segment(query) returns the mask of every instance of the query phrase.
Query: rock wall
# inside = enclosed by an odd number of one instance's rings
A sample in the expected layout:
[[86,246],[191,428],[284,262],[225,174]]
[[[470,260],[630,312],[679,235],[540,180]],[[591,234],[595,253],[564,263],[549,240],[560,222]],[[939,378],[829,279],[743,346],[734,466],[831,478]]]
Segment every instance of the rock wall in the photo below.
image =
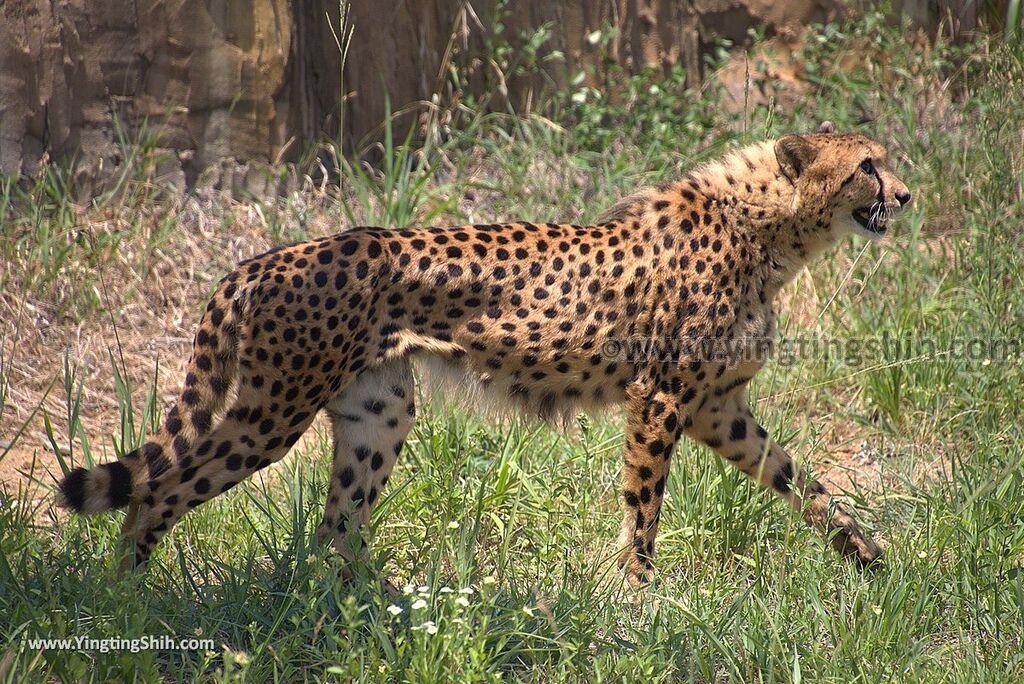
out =
[[[343,74],[335,37],[339,24],[337,1],[310,0],[5,0],[0,8],[0,175],[35,174],[47,160],[73,163],[77,192],[90,195],[124,162],[122,141],[141,143],[159,152],[161,170],[183,184],[194,184],[203,170],[228,161],[263,164],[295,159],[324,135],[341,136],[350,145],[379,131],[387,97],[396,111],[445,89],[448,59],[471,75],[470,85],[482,91],[495,88],[495,74],[486,61],[488,40],[493,38],[498,0],[353,0],[349,17],[355,29]],[[502,0],[505,39],[513,43],[521,33],[548,23],[553,33],[544,48],[562,51],[565,65],[549,70],[553,80],[585,64],[600,66],[603,55],[633,71],[652,64],[668,70],[681,63],[690,79],[700,79],[704,53],[720,37],[743,44],[751,27],[762,27],[768,34],[793,35],[805,24],[837,17],[850,3],[836,0]],[[955,15],[956,25],[974,26],[973,2],[944,0],[904,0],[899,7],[924,25],[936,25],[942,17]],[[505,84],[514,105],[529,108],[540,79],[528,71]],[[610,42],[595,42],[587,37],[608,25],[617,28]],[[268,183],[256,174],[242,185],[257,192]]]
[[4,4],[0,30],[0,171],[6,174],[34,173],[42,160],[74,159],[78,182],[87,186],[122,164],[122,139],[156,146],[175,158],[184,172],[193,174],[207,164],[226,157],[273,160],[283,148],[294,128],[290,84],[295,26],[290,4],[284,0],[253,0],[249,2],[203,2],[195,0],[62,0],[52,3],[39,0],[11,0]]

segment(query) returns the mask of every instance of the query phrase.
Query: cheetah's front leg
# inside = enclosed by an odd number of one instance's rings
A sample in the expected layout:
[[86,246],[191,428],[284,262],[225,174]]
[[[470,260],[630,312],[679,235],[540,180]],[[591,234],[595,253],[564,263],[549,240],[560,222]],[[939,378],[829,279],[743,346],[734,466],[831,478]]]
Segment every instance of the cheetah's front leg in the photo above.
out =
[[765,429],[753,418],[747,402],[745,388],[741,388],[721,401],[707,402],[686,432],[709,446],[734,466],[783,498],[814,527],[830,535],[832,546],[843,555],[855,559],[863,566],[877,559],[882,553],[881,548],[869,537],[862,532],[850,512],[835,500],[822,484],[809,478],[803,470],[796,471],[792,460],[783,448],[772,440]]
[[664,493],[669,473],[672,453],[681,431],[677,396],[670,391],[671,383],[652,391],[630,393],[625,448],[625,460],[622,476],[625,511],[619,542],[621,553],[618,566],[625,570],[628,582],[635,588],[651,580],[654,575],[655,544]]

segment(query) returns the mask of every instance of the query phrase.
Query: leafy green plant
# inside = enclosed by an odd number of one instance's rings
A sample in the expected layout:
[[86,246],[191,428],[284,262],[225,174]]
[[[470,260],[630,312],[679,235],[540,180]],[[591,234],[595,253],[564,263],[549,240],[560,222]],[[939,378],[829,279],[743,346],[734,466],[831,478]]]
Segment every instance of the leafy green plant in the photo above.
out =
[[382,144],[373,146],[380,158],[379,169],[363,161],[350,161],[336,148],[332,148],[340,176],[338,199],[346,218],[353,225],[366,224],[389,227],[411,225],[418,222],[428,224],[450,208],[451,202],[442,198],[441,193],[432,182],[441,162],[434,149],[433,136],[427,134],[422,145],[414,144],[416,129],[410,126],[403,140],[396,143],[394,135],[394,118],[387,103]]
[[1007,41],[1018,41],[1024,31],[1024,15],[1021,10],[1022,5],[1021,0],[1007,0],[1005,24],[1005,37]]

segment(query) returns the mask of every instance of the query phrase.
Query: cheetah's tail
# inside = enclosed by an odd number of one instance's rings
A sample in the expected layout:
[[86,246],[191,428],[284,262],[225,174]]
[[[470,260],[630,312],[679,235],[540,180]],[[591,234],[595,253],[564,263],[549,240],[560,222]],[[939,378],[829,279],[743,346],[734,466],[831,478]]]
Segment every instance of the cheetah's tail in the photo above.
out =
[[148,438],[143,446],[128,453],[116,461],[99,465],[91,469],[76,468],[69,472],[59,484],[59,505],[79,513],[91,514],[128,506],[140,486],[181,468],[183,459],[189,459],[198,441],[212,430],[214,417],[223,407],[236,373],[239,342],[239,319],[249,300],[235,285],[237,271],[223,280],[203,316],[195,337],[183,389],[176,403],[168,411],[162,429]]

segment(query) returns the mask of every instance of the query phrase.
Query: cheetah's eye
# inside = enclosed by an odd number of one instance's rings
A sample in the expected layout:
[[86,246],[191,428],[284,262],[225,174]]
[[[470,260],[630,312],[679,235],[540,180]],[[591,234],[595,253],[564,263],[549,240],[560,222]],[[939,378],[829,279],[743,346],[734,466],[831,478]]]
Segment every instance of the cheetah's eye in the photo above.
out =
[[859,169],[866,174],[870,175],[874,175],[874,168],[872,160],[869,158],[862,160]]

